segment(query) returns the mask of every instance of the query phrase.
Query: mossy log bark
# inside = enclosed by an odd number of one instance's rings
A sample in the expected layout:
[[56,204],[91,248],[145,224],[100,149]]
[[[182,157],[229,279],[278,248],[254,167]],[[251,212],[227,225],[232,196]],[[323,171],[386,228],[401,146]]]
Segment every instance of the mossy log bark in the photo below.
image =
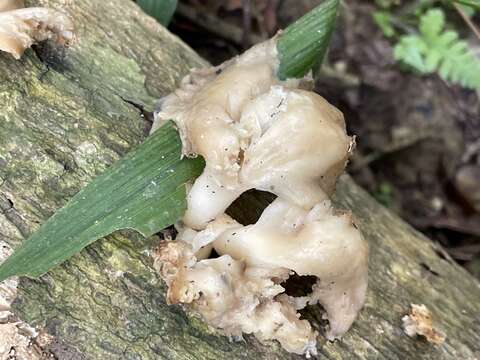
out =
[[[31,50],[18,62],[6,53],[0,53],[0,239],[15,247],[95,176],[141,141],[146,135],[147,125],[137,106],[152,109],[155,100],[171,91],[190,67],[202,65],[202,60],[191,50],[152,19],[142,14],[132,1],[53,0],[30,3],[50,6],[67,12],[75,19],[79,43],[65,52],[47,45]],[[58,340],[48,349],[60,359],[291,359],[296,357],[283,351],[277,343],[261,344],[248,335],[245,342],[234,342],[209,330],[201,320],[185,314],[179,306],[166,306],[164,297],[165,287],[152,269],[148,253],[154,240],[124,231],[97,242],[69,261],[37,280],[21,279],[15,312],[28,323],[45,329]],[[319,358],[452,359],[474,359],[480,357],[480,287],[476,281],[425,238],[376,202],[345,176],[338,186],[337,199],[340,204],[352,209],[370,246],[370,280],[367,302],[354,326],[342,340],[333,343],[321,341]],[[401,329],[401,318],[408,312],[410,303],[425,304],[431,310],[438,325],[448,336],[441,347],[407,337]],[[320,328],[321,310],[313,307],[304,315]]]

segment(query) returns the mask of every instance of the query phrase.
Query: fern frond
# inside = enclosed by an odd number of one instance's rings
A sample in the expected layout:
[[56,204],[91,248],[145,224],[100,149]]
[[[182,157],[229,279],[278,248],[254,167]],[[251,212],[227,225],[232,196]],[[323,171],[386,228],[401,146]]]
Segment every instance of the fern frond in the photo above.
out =
[[445,30],[445,15],[441,9],[431,9],[421,16],[418,35],[406,35],[401,37],[394,50],[394,55],[396,59],[424,74],[438,73],[442,79],[470,88],[480,88],[480,60],[472,52],[465,41],[461,40],[456,32],[451,30]]

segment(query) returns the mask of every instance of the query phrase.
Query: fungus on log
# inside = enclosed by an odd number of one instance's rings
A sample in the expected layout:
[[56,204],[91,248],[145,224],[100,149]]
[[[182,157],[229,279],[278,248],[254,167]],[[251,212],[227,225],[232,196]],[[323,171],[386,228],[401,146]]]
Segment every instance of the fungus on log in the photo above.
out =
[[[182,233],[173,243],[160,246],[157,257],[158,267],[169,288],[167,297],[170,303],[186,304],[213,326],[230,336],[252,333],[262,341],[276,339],[289,351],[297,354],[316,355],[316,333],[306,320],[300,320],[298,310],[319,303],[325,308],[329,326],[326,336],[331,340],[341,337],[349,329],[364,303],[368,276],[368,248],[358,229],[354,225],[349,214],[335,214],[329,200],[339,175],[343,172],[354,141],[347,135],[342,113],[312,91],[298,89],[299,85],[308,86],[310,78],[278,80],[277,37],[251,48],[241,55],[217,67],[193,72],[184,79],[181,87],[161,101],[161,110],[156,119],[157,125],[172,119],[180,130],[184,155],[189,156],[202,155],[206,162],[203,174],[195,180],[187,196],[187,210],[180,226]],[[244,227],[223,213],[243,192],[253,188],[274,193],[279,198],[267,207],[256,224]],[[302,297],[288,296],[280,284],[294,274],[318,277],[312,293]],[[203,259],[212,247],[222,256],[217,259]],[[202,258],[194,256],[197,251]]]
[[[191,67],[205,66],[204,62],[191,50],[128,0],[109,2],[90,0],[43,0],[30,5],[45,6],[65,12],[74,19],[79,41],[64,54],[56,57],[47,44],[33,51],[28,49],[20,61],[14,61],[10,54],[0,53],[0,238],[14,248],[96,175],[144,139],[146,123],[131,102],[153,109],[155,100],[171,92]],[[166,289],[153,267],[149,252],[158,239],[142,239],[132,232],[120,232],[99,241],[36,281],[21,277],[12,309],[22,320],[55,337],[43,348],[60,358],[89,359],[192,359],[228,358],[233,359],[298,359],[275,344],[262,345],[252,336],[246,336],[246,342],[234,342],[206,327],[201,320],[165,303]],[[477,280],[443,254],[439,248],[378,203],[345,176],[338,182],[334,204],[353,210],[358,220],[357,224],[370,246],[369,269],[370,279],[364,308],[350,330],[341,340],[324,343],[319,337],[319,358],[372,358],[474,359],[480,350],[480,289]],[[407,336],[402,329],[402,317],[409,313],[411,303],[427,305],[435,322],[447,334],[444,343],[438,346]],[[317,329],[322,321],[318,307],[310,307],[302,315]],[[246,217],[257,209],[247,209],[244,205],[233,209],[236,218]]]

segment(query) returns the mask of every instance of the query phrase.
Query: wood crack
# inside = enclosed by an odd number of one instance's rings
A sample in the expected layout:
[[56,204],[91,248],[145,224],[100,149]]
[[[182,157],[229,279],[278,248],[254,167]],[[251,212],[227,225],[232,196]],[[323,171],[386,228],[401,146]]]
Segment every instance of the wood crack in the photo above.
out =
[[30,232],[28,224],[24,220],[15,208],[13,201],[4,195],[0,194],[0,211],[11,224],[16,227],[23,237],[26,238],[29,236]]

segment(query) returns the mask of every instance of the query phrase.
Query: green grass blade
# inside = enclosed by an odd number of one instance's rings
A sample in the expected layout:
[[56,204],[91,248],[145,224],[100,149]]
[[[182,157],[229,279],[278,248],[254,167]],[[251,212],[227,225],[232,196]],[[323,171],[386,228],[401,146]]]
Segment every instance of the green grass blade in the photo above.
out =
[[113,165],[103,174],[95,179],[69,201],[67,205],[58,211],[36,232],[19,246],[15,251],[0,267],[0,282],[13,275],[40,276],[51,268],[61,263],[94,241],[119,229],[132,228],[148,237],[178,220],[183,214],[185,207],[186,190],[184,185],[187,181],[200,174],[204,165],[202,158],[181,160],[181,146],[179,135],[170,122],[157,131],[135,150]]
[[137,0],[137,4],[149,15],[153,17],[160,23],[164,26],[168,26],[172,18],[177,6],[177,0]]
[[289,78],[298,78],[302,77],[311,70],[317,71],[320,66],[326,53],[335,24],[336,19],[339,6],[339,0],[325,0],[318,6],[291,25],[286,28],[280,36],[278,42],[277,47],[280,58],[280,64],[278,75],[281,80]]

